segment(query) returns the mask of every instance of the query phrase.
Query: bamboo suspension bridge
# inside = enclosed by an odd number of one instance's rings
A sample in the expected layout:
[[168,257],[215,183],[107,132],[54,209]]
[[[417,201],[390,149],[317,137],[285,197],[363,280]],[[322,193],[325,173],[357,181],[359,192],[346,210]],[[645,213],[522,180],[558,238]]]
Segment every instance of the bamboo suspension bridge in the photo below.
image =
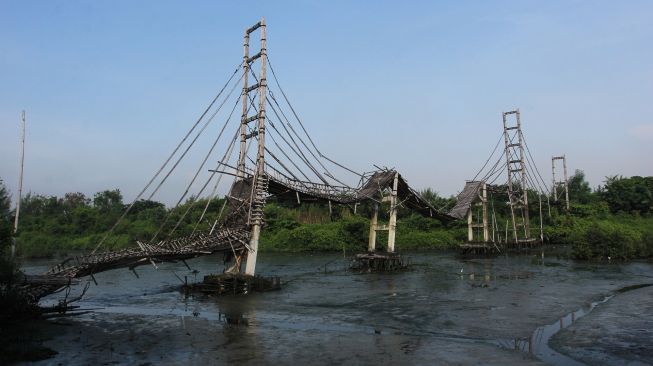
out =
[[[40,276],[34,276],[23,288],[34,301],[68,287],[75,279],[89,277],[95,282],[94,274],[123,267],[133,270],[137,266],[179,261],[225,252],[234,260],[226,272],[255,276],[260,233],[265,223],[264,208],[269,197],[298,203],[311,202],[352,207],[354,212],[359,204],[367,202],[372,206],[368,252],[375,252],[377,231],[388,231],[387,253],[395,253],[398,207],[405,207],[426,217],[447,221],[468,218],[469,242],[498,243],[493,234],[499,231],[495,216],[490,214],[488,193],[503,172],[508,171],[507,190],[512,222],[512,240],[505,235],[502,241],[520,244],[537,242],[531,236],[529,224],[528,187],[535,187],[540,198],[540,214],[546,186],[533,162],[522,133],[519,111],[504,112],[504,152],[492,167],[487,166],[497,154],[499,142],[482,168],[459,195],[456,206],[448,211],[435,207],[408,184],[407,180],[395,169],[380,169],[365,173],[360,173],[328,157],[318,148],[283,89],[271,64],[266,45],[266,25],[264,19],[244,31],[244,57],[226,83],[118,220],[89,254],[69,258]],[[171,216],[167,217],[149,241],[137,241],[133,247],[115,251],[105,250],[107,240],[139,199],[153,199],[201,137],[205,135],[212,121],[224,120],[203,159],[177,202],[176,208],[186,199],[195,186],[199,186],[193,197],[208,196],[203,212],[190,235],[176,237],[175,232],[190,210],[191,206],[184,212],[171,230],[163,232]],[[216,198],[219,187],[230,183],[224,179],[232,180],[217,218],[207,214],[209,205]],[[384,202],[389,202],[388,225],[379,224],[379,209]],[[473,213],[476,206],[482,208],[482,223],[473,224]],[[249,38],[259,34],[260,43],[255,53],[249,49],[255,46]],[[273,84],[268,82],[267,68],[271,71]],[[511,126],[507,120],[516,116],[516,124]],[[476,239],[479,228],[483,232],[481,241]],[[203,183],[199,179],[204,174],[208,174]],[[239,117],[234,112],[241,106]],[[218,160],[212,167],[206,164]],[[216,154],[221,146],[224,152]],[[535,169],[526,169],[529,164]]]

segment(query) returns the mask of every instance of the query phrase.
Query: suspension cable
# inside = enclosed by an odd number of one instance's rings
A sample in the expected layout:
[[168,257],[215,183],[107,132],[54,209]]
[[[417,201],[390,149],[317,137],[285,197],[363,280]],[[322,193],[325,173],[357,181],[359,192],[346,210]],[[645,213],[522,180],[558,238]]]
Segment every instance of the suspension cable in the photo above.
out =
[[[174,208],[169,211],[167,216],[149,242],[153,242],[162,230],[175,209],[178,207],[187,195],[195,181],[205,165],[217,145],[223,134],[239,102],[239,98],[237,98],[233,108],[221,128],[219,133],[194,175],[190,182],[181,196],[178,200]],[[176,228],[179,224],[179,221],[175,227],[169,235],[173,233]],[[185,215],[180,219],[181,221]]]
[[[218,187],[224,174],[220,174],[214,186],[200,217],[195,225],[191,234],[194,234],[202,220],[204,219],[206,213],[211,202],[215,198],[217,191]],[[232,143],[227,151],[223,157],[221,163],[219,163],[212,175],[215,174],[220,167],[226,165],[222,162],[228,161],[231,157],[236,140],[240,131],[240,127],[239,125],[232,139]],[[226,198],[225,201],[226,204]]]
[[483,165],[476,174],[472,180],[472,181],[476,181],[476,179],[483,170],[487,165],[490,160],[494,155],[495,154],[502,139],[504,137],[502,132],[502,134],[499,137],[499,139],[496,144],[492,152],[488,158]]
[[268,66],[269,66],[276,84],[281,92],[286,102],[290,108],[293,114],[299,123],[302,129],[309,139],[312,145],[320,156],[343,169],[344,169],[358,176],[362,176],[362,174],[355,171],[341,164],[334,161],[323,154],[317,147],[308,133],[303,123],[294,109],[279,82],[273,67],[270,61],[269,54],[267,60]]
[[90,255],[94,255],[97,251],[104,243],[111,233],[112,233],[131,210],[135,204],[149,188],[159,175],[165,168],[171,160],[202,120],[220,97],[228,85],[230,84],[234,77],[242,67],[242,63],[241,62],[218,93],[213,99],[191,128],[186,134],[154,175],[127,208],[110,229],[103,237],[100,241],[94,248]]
[[540,179],[542,183],[546,189],[547,194],[551,194],[550,193],[546,184],[540,173],[538,168],[534,161],[524,135],[522,134],[522,139],[524,140],[524,144],[526,147],[526,149],[530,158],[535,166],[535,168],[536,172]]
[[[315,167],[312,165],[302,150],[286,127],[274,106],[266,96],[260,96],[260,94],[258,98],[265,97],[269,105],[290,139],[293,143],[297,149],[295,152],[302,159],[309,169],[311,169],[318,179],[320,179],[324,184],[328,185],[328,183]],[[310,150],[307,146],[307,149],[321,166],[321,163]],[[252,75],[257,82],[259,82],[257,77],[252,71]],[[299,141],[306,146],[306,144],[298,137]],[[277,131],[282,138],[287,142],[283,137],[279,131]],[[281,114],[283,115],[283,111],[280,109]],[[288,144],[291,148],[292,150],[292,145]]]
[[[222,166],[225,161],[224,160],[231,156],[231,152],[233,151],[233,147],[237,138],[237,133],[228,146],[227,151],[220,162],[218,164],[216,168],[209,177],[198,193],[197,196],[199,197],[204,191],[208,185],[215,175],[218,169]],[[172,235],[181,224],[190,211],[195,205],[199,201],[194,199],[189,205],[178,221],[176,223],[172,230],[167,234],[168,239]],[[221,173],[218,177],[216,184],[220,184],[219,183],[223,175]],[[209,199],[206,204],[210,203]]]

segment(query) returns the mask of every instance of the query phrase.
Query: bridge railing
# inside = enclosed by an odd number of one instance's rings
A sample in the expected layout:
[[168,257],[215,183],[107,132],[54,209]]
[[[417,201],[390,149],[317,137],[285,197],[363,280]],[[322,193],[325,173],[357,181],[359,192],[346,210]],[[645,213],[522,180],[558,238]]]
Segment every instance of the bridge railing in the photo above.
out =
[[275,170],[269,170],[267,173],[271,180],[294,191],[308,195],[343,203],[355,201],[357,196],[357,190],[353,188],[343,186],[331,185],[320,183],[296,180],[289,177]]

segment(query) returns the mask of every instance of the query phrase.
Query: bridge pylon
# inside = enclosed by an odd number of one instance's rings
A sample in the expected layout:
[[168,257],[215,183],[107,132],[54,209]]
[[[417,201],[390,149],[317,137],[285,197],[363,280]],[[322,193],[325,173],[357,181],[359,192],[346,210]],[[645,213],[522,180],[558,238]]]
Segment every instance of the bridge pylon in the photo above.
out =
[[368,252],[376,252],[376,241],[377,231],[388,231],[387,253],[395,253],[395,242],[397,221],[398,199],[398,189],[399,173],[395,171],[392,188],[385,196],[382,191],[381,202],[390,202],[389,221],[387,225],[378,225],[379,202],[374,202],[370,224],[370,228],[368,246]]
[[[568,185],[567,164],[566,155],[559,156],[552,156],[552,173],[553,187],[552,185],[553,198],[556,203],[560,200],[560,196],[558,192],[558,186],[561,185],[563,186],[565,197],[565,204],[566,210],[570,209]],[[556,160],[562,160],[563,164],[563,176],[564,180],[560,181],[556,180]]]
[[511,111],[503,112],[503,119],[506,165],[508,177],[508,195],[511,214],[513,236],[515,244],[526,243],[533,241],[530,233],[528,201],[528,184],[526,168],[524,144],[521,126],[520,111],[518,109]]
[[[265,172],[265,146],[266,112],[267,81],[266,76],[267,53],[266,46],[266,26],[265,19],[263,18],[251,27],[245,30],[244,37],[242,108],[240,131],[240,151],[237,169],[237,178],[241,180],[250,179],[245,169],[248,140],[254,138],[258,141],[258,146],[255,164],[251,178],[251,192],[249,198],[249,207],[247,217],[247,223],[251,232],[248,250],[240,255],[247,257],[245,275],[255,275],[258,247],[261,229],[264,221],[264,210],[267,194],[267,178]],[[254,55],[250,57],[250,35],[258,29],[260,33],[260,51]],[[250,86],[248,77],[252,69],[252,64],[258,60],[260,64],[260,72],[256,83]],[[253,116],[248,116],[249,110],[253,108],[256,112]],[[248,133],[249,125],[253,122],[257,124]],[[258,99],[257,107],[254,98]],[[236,259],[239,265],[241,260]],[[256,95],[252,95],[255,91]]]
[[[486,182],[480,182],[480,188],[478,193],[478,200],[474,200],[472,204],[471,203],[467,213],[468,235],[468,242],[479,242],[481,241],[486,243],[490,241],[489,234],[488,198],[487,195],[487,186]],[[475,224],[474,219],[474,207],[481,207],[481,214],[476,217],[477,221]],[[480,239],[481,234],[477,233],[475,229],[482,229],[482,237]],[[478,222],[480,218],[480,222]]]

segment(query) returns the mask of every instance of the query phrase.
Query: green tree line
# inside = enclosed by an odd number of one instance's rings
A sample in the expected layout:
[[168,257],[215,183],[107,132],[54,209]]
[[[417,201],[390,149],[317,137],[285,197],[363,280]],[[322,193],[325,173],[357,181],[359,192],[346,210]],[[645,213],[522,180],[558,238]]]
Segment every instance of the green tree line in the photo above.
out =
[[613,260],[636,258],[649,258],[653,256],[653,177],[634,176],[630,177],[616,176],[607,177],[603,185],[592,191],[586,180],[583,172],[577,170],[568,182],[571,205],[569,212],[558,206],[555,210],[551,221],[545,231],[548,241],[556,243],[568,243],[573,245],[573,256],[578,259],[599,258]]
[[[19,254],[24,257],[45,257],[64,252],[92,250],[112,230],[101,249],[117,249],[133,246],[137,240],[148,241],[191,234],[194,230],[208,230],[219,215],[224,204],[224,199],[215,199],[208,204],[206,199],[191,198],[176,208],[168,208],[160,202],[145,200],[136,201],[127,215],[114,227],[127,208],[119,189],[101,191],[90,197],[78,192],[66,194],[62,197],[28,194],[22,199],[21,220],[16,238]],[[575,258],[607,258],[622,259],[653,256],[653,177],[630,177],[614,176],[606,178],[604,185],[592,191],[582,171],[576,171],[568,183],[572,207],[568,212],[561,203],[556,203],[549,197],[552,207],[544,209],[544,235],[547,242],[573,245]],[[266,221],[261,240],[261,251],[289,251],[364,250],[367,245],[371,207],[365,204],[354,206],[333,206],[332,211],[323,205],[280,202],[271,199],[265,209]],[[398,215],[397,248],[401,250],[416,249],[451,248],[466,240],[466,220],[445,223],[415,214],[405,209],[400,209]],[[0,227],[0,239],[5,253],[11,241],[11,216],[9,193],[2,184],[0,211],[4,218]],[[504,187],[497,187],[492,194],[492,212],[501,224],[511,216]],[[442,197],[430,188],[420,193],[436,207],[448,210],[455,204],[455,197]],[[538,195],[534,192],[529,192],[532,227],[539,226]],[[389,205],[385,202],[380,209],[380,221],[388,220]],[[382,249],[386,241],[385,233],[380,232],[376,246]],[[203,221],[197,222],[207,206]]]

